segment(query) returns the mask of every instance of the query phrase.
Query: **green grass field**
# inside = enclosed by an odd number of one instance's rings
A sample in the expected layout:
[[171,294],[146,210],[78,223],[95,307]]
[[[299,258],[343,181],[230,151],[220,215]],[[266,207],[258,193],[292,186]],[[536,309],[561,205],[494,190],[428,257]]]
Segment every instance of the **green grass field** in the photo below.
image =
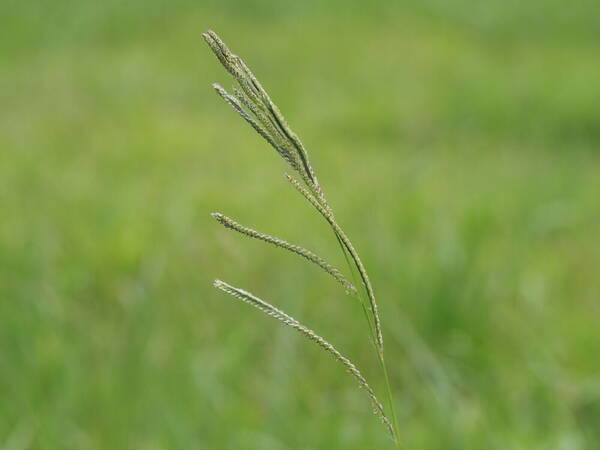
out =
[[81,2],[58,0],[46,5],[8,0],[0,8],[0,450],[49,449],[363,450],[392,448],[356,383],[324,355],[296,334],[211,288],[216,276],[247,289],[280,306],[327,338],[355,360],[376,387],[382,388],[359,306],[344,295],[329,277],[290,254],[234,235],[218,226],[208,214],[218,210],[258,229],[307,246],[343,266],[334,237],[285,181],[282,161],[212,92],[211,82],[232,83],[201,40],[201,32],[212,27],[250,64],[305,143],[336,212],[364,258],[379,298],[403,441],[407,449],[585,450],[600,448],[600,150],[600,12],[594,1],[529,3],[495,0],[474,7],[465,1],[356,2],[184,1]]

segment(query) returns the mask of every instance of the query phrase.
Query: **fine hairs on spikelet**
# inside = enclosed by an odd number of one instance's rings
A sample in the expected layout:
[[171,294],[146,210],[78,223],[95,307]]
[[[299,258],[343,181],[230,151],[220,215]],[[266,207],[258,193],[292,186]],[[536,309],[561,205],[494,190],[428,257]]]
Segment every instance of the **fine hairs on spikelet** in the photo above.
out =
[[231,52],[214,31],[203,32],[203,38],[224,67],[238,83],[239,88],[233,88],[231,94],[218,84],[213,85],[217,93],[287,162],[298,178],[286,174],[286,178],[293,186],[317,211],[325,220],[335,235],[351,270],[356,269],[364,290],[364,295],[337,269],[316,254],[302,247],[242,225],[221,213],[212,213],[213,217],[221,224],[244,235],[269,243],[297,254],[320,267],[338,281],[348,293],[355,295],[360,301],[369,327],[370,337],[385,380],[387,408],[380,402],[369,384],[355,365],[326,340],[278,308],[246,291],[219,280],[214,281],[215,287],[250,305],[293,328],[318,345],[342,364],[368,394],[375,412],[391,436],[396,449],[401,449],[393,397],[384,357],[383,336],[376,298],[369,277],[357,251],[348,237],[336,220],[332,209],[310,163],[307,151],[298,137],[291,129],[279,109],[241,58]]

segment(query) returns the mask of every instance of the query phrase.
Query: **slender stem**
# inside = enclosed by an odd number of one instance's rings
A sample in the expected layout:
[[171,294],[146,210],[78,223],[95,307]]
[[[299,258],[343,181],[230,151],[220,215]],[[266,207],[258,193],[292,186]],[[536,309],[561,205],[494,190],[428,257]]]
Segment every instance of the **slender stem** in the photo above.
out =
[[401,448],[399,428],[394,399],[393,393],[392,391],[387,368],[383,354],[380,354],[379,360],[384,375],[386,388],[386,393],[387,399],[390,409],[391,415],[391,419],[394,433],[394,441],[397,449],[400,450]]
[[330,225],[338,238],[349,253],[355,265],[358,270],[369,300],[371,313],[373,317],[377,346],[377,353],[383,353],[383,340],[377,304],[373,290],[367,273],[357,252],[349,239],[335,220],[332,210],[326,206],[306,189],[294,178],[286,174],[286,177],[292,184],[318,211]]
[[[363,299],[360,293],[356,293],[358,298],[369,327],[371,341],[377,353],[379,364],[384,376],[387,401],[391,414],[391,419],[393,430],[393,438],[396,449],[401,450],[399,427],[398,422],[393,394],[383,351],[379,351],[376,339],[376,334],[373,323],[372,315],[368,314],[366,303]],[[348,251],[339,235],[334,232],[352,276],[353,281],[355,285],[357,284],[355,271],[348,257]]]
[[[365,268],[358,254],[350,240],[342,229],[337,223],[330,207],[325,207],[320,197],[318,198],[313,195],[307,190],[294,178],[286,174],[286,177],[292,184],[303,196],[307,201],[313,205],[329,224],[332,229],[341,248],[353,278],[354,284],[357,285],[355,273],[352,265],[354,265],[358,271],[363,285],[369,301],[369,307],[371,314],[366,313],[367,305],[359,293],[358,297],[364,310],[370,333],[376,352],[381,369],[384,375],[388,402],[392,415],[393,427],[394,431],[393,435],[396,448],[400,449],[399,435],[397,417],[395,411],[394,401],[384,356],[383,339],[377,305],[372,286]],[[348,253],[354,263],[350,264]],[[321,190],[322,198],[325,197]]]
[[[361,306],[367,322],[369,329],[369,336],[370,340],[376,351],[377,351],[376,335],[374,329],[373,320],[369,312],[367,304],[360,292],[355,291],[354,296],[359,302]],[[343,255],[344,255],[345,260],[351,274],[352,281],[354,285],[358,285],[356,276],[355,269],[348,256],[348,253],[343,243],[338,235],[334,233]]]
[[372,287],[366,270],[357,252],[354,248],[351,242],[339,225],[333,220],[330,223],[335,233],[340,239],[348,251],[355,264],[360,276],[369,300],[374,322],[374,326],[376,334],[377,348],[379,354],[383,354],[383,339],[377,305]]

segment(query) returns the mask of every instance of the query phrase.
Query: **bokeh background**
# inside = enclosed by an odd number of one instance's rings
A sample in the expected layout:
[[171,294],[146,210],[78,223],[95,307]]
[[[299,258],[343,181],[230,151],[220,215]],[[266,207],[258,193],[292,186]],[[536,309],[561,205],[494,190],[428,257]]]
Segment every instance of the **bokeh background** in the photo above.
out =
[[331,233],[283,179],[284,163],[213,92],[209,83],[233,84],[201,40],[201,31],[213,27],[249,63],[304,141],[338,216],[362,254],[378,293],[403,440],[407,449],[600,449],[600,201],[600,10],[596,1],[417,0],[368,2],[355,0],[318,1],[56,0],[51,2],[3,0],[0,5],[0,446],[3,450],[47,449],[266,449],[384,449],[392,446],[354,381],[323,353],[294,332],[211,289],[212,278],[219,277],[270,300],[324,335],[355,360],[378,389],[382,382],[367,339],[361,310],[325,274],[288,253],[240,237],[214,224],[208,213],[219,210],[246,224],[314,249],[343,268],[344,263]]

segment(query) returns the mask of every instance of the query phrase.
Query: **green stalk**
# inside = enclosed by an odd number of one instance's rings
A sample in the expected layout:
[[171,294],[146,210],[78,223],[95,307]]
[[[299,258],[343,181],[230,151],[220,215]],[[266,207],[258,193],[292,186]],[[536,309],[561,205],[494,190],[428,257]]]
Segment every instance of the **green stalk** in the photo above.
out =
[[[394,397],[392,391],[387,368],[385,361],[383,349],[380,350],[377,341],[377,335],[374,326],[372,316],[368,312],[366,303],[361,294],[357,291],[356,295],[359,300],[369,328],[371,342],[375,348],[380,366],[384,376],[387,401],[391,414],[393,433],[393,438],[396,449],[401,450],[401,445],[399,437],[399,428],[395,405]],[[356,278],[355,270],[348,257],[348,252],[340,236],[333,229],[351,274],[354,285],[358,285]],[[370,283],[367,276],[366,283]],[[363,285],[365,282],[363,278]],[[365,290],[367,293],[370,291]],[[358,254],[356,256],[358,260]],[[346,237],[348,241],[350,240]],[[371,287],[370,292],[372,292]]]
[[[287,179],[326,220],[334,232],[356,284],[355,268],[358,272],[367,297],[356,291],[356,295],[360,302],[369,328],[369,336],[375,349],[385,381],[387,400],[392,416],[392,425],[388,419],[382,407],[369,386],[369,393],[378,408],[380,418],[388,428],[397,450],[400,448],[398,424],[390,381],[384,357],[383,337],[376,299],[366,270],[358,254],[349,238],[337,223],[309,160],[307,151],[298,137],[291,129],[278,108],[245,63],[238,56],[233,54],[215,32],[209,31],[202,35],[214,53],[226,69],[238,82],[240,89],[234,89],[234,96],[228,93],[218,85],[214,86],[217,91],[234,109],[240,115],[283,157],[303,181],[304,185],[294,178],[286,174]],[[315,263],[332,275],[347,288],[352,285],[337,271],[315,254],[303,248],[243,226],[220,214],[215,216],[223,224],[241,233],[287,249],[302,256]],[[331,345],[281,311],[243,290],[218,282],[216,286],[223,290],[296,328],[332,353]],[[358,371],[348,362],[347,367],[354,368],[354,373],[363,386],[368,386]],[[348,361],[333,352],[340,361]]]

